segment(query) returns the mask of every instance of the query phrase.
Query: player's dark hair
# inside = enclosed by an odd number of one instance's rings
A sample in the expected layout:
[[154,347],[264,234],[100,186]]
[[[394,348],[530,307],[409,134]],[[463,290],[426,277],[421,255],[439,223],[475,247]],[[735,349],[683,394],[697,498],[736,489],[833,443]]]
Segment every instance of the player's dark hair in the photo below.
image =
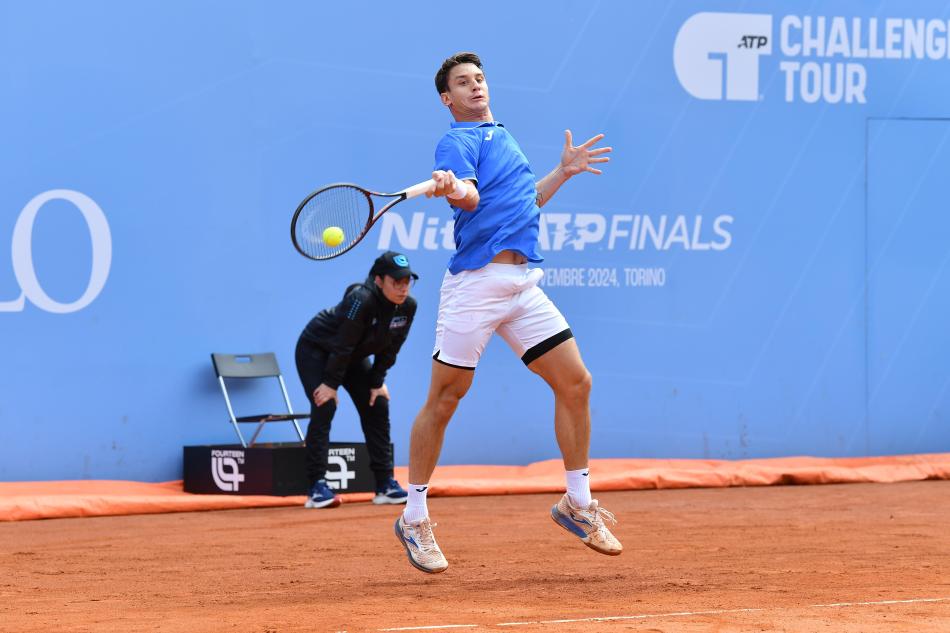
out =
[[438,93],[441,94],[448,91],[447,83],[449,72],[456,66],[461,64],[470,63],[482,70],[482,63],[478,55],[473,52],[459,52],[445,59],[435,76],[435,85]]

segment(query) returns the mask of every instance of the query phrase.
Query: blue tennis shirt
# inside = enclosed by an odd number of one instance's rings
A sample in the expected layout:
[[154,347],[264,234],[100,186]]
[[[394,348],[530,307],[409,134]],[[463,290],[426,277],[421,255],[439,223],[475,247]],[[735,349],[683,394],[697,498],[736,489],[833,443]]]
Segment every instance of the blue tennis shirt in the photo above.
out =
[[495,255],[504,250],[518,251],[532,262],[544,261],[538,250],[538,242],[540,211],[536,204],[535,178],[527,159],[515,140],[499,122],[454,122],[438,144],[435,154],[435,170],[452,170],[457,178],[476,180],[480,199],[478,207],[472,213],[453,206],[456,251],[448,262],[451,274],[483,268]]

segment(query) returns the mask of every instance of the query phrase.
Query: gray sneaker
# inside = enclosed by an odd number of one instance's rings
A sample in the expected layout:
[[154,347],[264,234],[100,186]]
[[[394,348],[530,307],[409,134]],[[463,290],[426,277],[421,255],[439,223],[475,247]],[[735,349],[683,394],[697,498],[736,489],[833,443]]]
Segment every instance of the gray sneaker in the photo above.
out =
[[394,526],[395,534],[405,549],[410,563],[419,570],[428,573],[440,573],[447,569],[448,563],[435,540],[432,529],[436,524],[430,523],[428,517],[416,522],[406,522],[401,514],[397,519]]

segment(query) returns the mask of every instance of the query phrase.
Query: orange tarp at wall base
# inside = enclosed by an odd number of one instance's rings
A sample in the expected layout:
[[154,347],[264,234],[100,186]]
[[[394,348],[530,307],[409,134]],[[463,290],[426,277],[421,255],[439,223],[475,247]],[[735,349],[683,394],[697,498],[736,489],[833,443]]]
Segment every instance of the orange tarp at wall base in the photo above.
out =
[[[885,483],[934,479],[950,479],[950,453],[863,458],[827,458],[795,457],[733,461],[711,460],[600,459],[591,461],[591,483],[593,491],[712,487],[873,482]],[[92,516],[97,516],[303,505],[305,496],[282,497],[229,495],[201,495],[184,493],[181,481],[158,483],[95,480],[46,482],[0,483],[0,521]],[[430,483],[430,496],[453,496],[539,493],[564,491],[564,472],[561,460],[550,460],[522,466],[445,466],[437,468]],[[369,501],[373,495],[369,493],[340,494],[344,502]],[[396,477],[404,484],[408,483],[406,468],[396,468]]]
[[[747,460],[633,459],[591,459],[591,488],[596,491],[713,487],[874,482],[885,483],[931,479],[950,479],[950,453],[857,458],[830,458],[794,457]],[[432,481],[430,495],[458,496],[488,494],[513,494],[564,491],[564,472],[561,460],[549,460],[524,466],[450,466],[437,469]]]

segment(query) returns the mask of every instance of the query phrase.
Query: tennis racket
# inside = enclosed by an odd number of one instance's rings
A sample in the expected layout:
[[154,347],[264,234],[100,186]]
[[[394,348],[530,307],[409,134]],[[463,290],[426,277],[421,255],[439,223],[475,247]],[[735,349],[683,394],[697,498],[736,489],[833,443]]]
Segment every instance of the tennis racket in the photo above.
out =
[[[293,216],[291,226],[291,236],[294,246],[302,255],[315,260],[326,260],[340,256],[356,246],[365,236],[382,215],[399,203],[426,193],[436,184],[430,179],[395,193],[380,193],[371,191],[350,183],[339,183],[326,186],[312,193],[301,202]],[[376,213],[374,198],[391,199]]]

